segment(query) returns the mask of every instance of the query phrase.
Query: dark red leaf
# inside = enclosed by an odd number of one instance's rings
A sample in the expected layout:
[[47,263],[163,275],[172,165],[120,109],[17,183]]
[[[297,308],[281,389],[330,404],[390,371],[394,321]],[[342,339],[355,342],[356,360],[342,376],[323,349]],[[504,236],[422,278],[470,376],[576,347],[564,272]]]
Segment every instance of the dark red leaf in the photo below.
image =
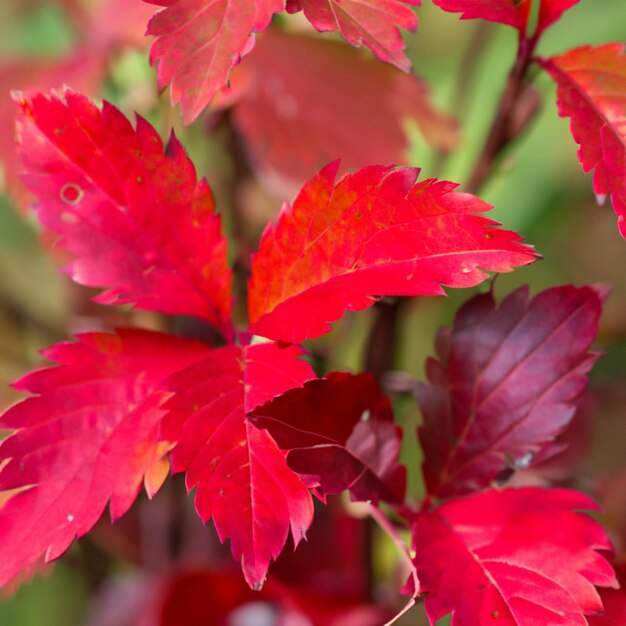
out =
[[339,163],[329,165],[304,186],[292,206],[284,206],[275,225],[269,225],[263,234],[259,251],[253,258],[249,297],[249,313],[252,333],[295,343],[324,334],[329,330],[329,323],[340,318],[346,310],[359,310],[371,306],[381,295],[441,295],[445,293],[441,286],[468,287],[480,283],[488,276],[482,269],[504,272],[533,262],[536,257],[531,247],[521,244],[518,234],[497,228],[493,220],[471,214],[487,211],[490,207],[475,196],[454,191],[456,184],[432,179],[416,183],[417,170],[410,168],[366,167],[335,182]]
[[570,118],[572,135],[579,146],[578,157],[584,172],[594,169],[593,187],[600,203],[610,194],[615,213],[618,217],[618,230],[626,239],[626,57],[623,44],[608,44],[596,47],[585,46],[571,50],[565,54],[539,61],[557,83],[557,103],[560,116]]
[[124,514],[135,500],[143,480],[149,497],[156,493],[166,476],[170,465],[164,457],[169,447],[157,440],[157,429],[165,412],[160,406],[169,395],[160,385],[165,378],[200,358],[208,349],[202,344],[147,331],[121,330],[115,335],[96,333],[80,335],[77,342],[56,344],[43,353],[61,365],[33,372],[16,383],[16,388],[36,395],[8,409],[0,420],[0,429],[17,431],[0,443],[0,491],[15,493],[0,510],[0,532],[4,546],[0,567],[0,586],[43,556],[48,561],[60,556],[75,538],[86,534],[97,521],[109,500],[113,520]]
[[595,615],[588,618],[589,626],[624,626],[626,623],[626,564],[622,563],[615,568],[621,589],[601,589],[600,594],[604,609],[602,615]]
[[185,123],[193,122],[221,88],[226,85],[231,70],[254,45],[254,32],[265,29],[274,13],[283,10],[285,0],[144,0],[150,3],[165,7],[148,22],[147,34],[157,37],[150,51],[151,64],[158,63],[158,80],[160,88],[165,88],[169,83],[171,99],[174,104],[180,103]]
[[404,71],[410,71],[410,62],[404,54],[404,44],[399,28],[414,31],[418,23],[415,13],[405,5],[420,6],[421,0],[296,0],[290,2],[289,8],[290,12],[301,9],[315,28],[320,32],[339,31],[345,40],[357,47],[363,44],[372,50],[379,59],[392,63]]
[[215,215],[212,195],[205,181],[198,182],[194,168],[178,141],[172,137],[167,153],[156,131],[139,116],[135,130],[118,109],[106,102],[101,110],[84,96],[65,90],[63,97],[39,95],[19,101],[18,134],[21,155],[27,171],[23,178],[29,189],[39,199],[36,208],[40,221],[59,237],[58,244],[76,258],[67,269],[70,276],[80,284],[107,288],[95,301],[106,304],[132,303],[139,308],[173,314],[188,314],[203,318],[222,330],[229,325],[231,273],[226,264],[226,241],[221,232],[219,216]]
[[575,510],[598,510],[597,505],[584,494],[562,489],[523,488],[500,491],[491,490],[449,502],[429,513],[420,513],[414,525],[415,564],[421,585],[421,592],[426,594],[425,607],[431,623],[452,612],[451,626],[470,626],[493,624],[504,626],[588,626],[585,616],[602,610],[601,598],[594,586],[615,587],[617,582],[610,564],[598,551],[612,549],[602,527],[589,516]]
[[325,379],[310,381],[301,388],[289,391],[253,412],[250,416],[259,427],[267,428],[281,449],[288,451],[287,462],[292,469],[302,476],[308,486],[317,490],[322,497],[348,489],[355,500],[378,502],[379,498],[400,504],[404,498],[407,471],[398,462],[402,431],[394,422],[388,399],[382,398],[376,381],[370,374],[352,375],[341,373],[330,373]]
[[170,412],[164,422],[162,437],[167,441],[178,442],[171,456],[174,472],[187,471],[186,482],[189,489],[197,486],[195,504],[199,515],[205,522],[212,517],[220,539],[230,538],[233,557],[241,563],[244,574],[251,587],[260,588],[272,558],[276,559],[284,546],[290,527],[295,545],[304,537],[312,519],[313,509],[309,492],[297,475],[287,467],[285,456],[268,433],[253,426],[246,414],[274,397],[315,377],[310,365],[298,358],[302,351],[293,346],[282,348],[276,343],[264,343],[245,347],[229,346],[212,351],[206,358],[174,376],[169,385],[175,395],[166,405]]
[[532,464],[534,456],[541,452],[570,422],[577,408],[577,401],[587,382],[587,374],[598,356],[588,351],[597,333],[604,294],[594,288],[565,286],[546,290],[530,301],[527,288],[522,288],[508,296],[497,309],[491,292],[477,296],[460,308],[452,327],[441,330],[437,340],[437,360],[429,359],[425,367],[430,384],[420,384],[415,392],[425,421],[419,433],[425,456],[423,468],[429,493],[442,498],[471,492],[485,487],[507,469],[522,469]]
[[[374,163],[403,163],[408,145],[402,122],[410,119],[417,125],[426,142],[439,150],[446,151],[454,147],[459,139],[455,120],[434,108],[426,84],[416,77],[397,72],[394,68],[367,57],[339,42],[269,30],[260,36],[254,50],[233,74],[233,88],[243,92],[234,107],[234,121],[245,139],[255,166],[269,181],[280,180],[286,188],[297,187],[315,171],[333,159],[341,158],[344,169],[355,169]],[[309,76],[324,76],[324,81],[311,81]]]

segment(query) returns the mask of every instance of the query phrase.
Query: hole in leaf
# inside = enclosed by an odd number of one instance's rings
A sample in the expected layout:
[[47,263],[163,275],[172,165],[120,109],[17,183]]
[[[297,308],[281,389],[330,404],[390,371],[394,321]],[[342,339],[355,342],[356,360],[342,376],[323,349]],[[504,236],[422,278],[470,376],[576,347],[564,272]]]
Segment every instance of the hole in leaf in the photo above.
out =
[[69,204],[74,205],[78,203],[83,199],[84,193],[80,186],[74,183],[67,183],[60,189],[60,196],[63,201]]

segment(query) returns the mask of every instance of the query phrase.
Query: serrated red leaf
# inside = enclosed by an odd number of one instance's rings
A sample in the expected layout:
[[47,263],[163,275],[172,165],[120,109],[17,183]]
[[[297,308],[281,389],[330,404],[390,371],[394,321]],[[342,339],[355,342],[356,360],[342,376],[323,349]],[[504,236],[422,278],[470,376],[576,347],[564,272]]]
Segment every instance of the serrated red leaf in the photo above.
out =
[[[461,19],[482,19],[511,26],[518,29],[522,34],[526,34],[531,15],[532,0],[433,0],[436,5],[446,11],[462,13]],[[579,0],[541,0],[537,21],[536,34],[540,34],[548,27],[559,19],[563,13],[579,2]]]
[[598,551],[611,550],[610,543],[602,527],[590,517],[574,510],[598,510],[597,504],[583,494],[563,489],[524,488],[500,491],[492,490],[449,502],[431,512],[420,512],[413,527],[416,568],[425,598],[426,611],[431,623],[452,612],[451,626],[471,626],[494,623],[503,626],[587,626],[586,615],[601,611],[602,605],[596,586],[615,587],[617,582],[609,562]]
[[564,286],[546,290],[529,301],[528,288],[521,288],[504,300],[498,309],[491,293],[476,296],[461,308],[452,327],[441,330],[436,343],[438,361],[430,358],[425,365],[430,385],[420,384],[416,389],[416,396],[424,418],[419,434],[425,457],[423,469],[429,494],[442,498],[472,492],[487,486],[505,470],[528,467],[534,459],[570,422],[577,408],[577,401],[587,382],[587,374],[598,356],[588,351],[597,333],[603,294],[591,287]]
[[[368,58],[341,42],[269,30],[260,36],[254,50],[233,74],[233,86],[243,92],[233,108],[233,120],[245,139],[255,166],[270,182],[278,179],[291,187],[300,184],[330,160],[341,158],[344,169],[357,169],[376,162],[405,163],[408,142],[402,123],[409,119],[417,125],[426,142],[440,150],[449,151],[459,141],[456,120],[435,109],[425,83],[413,75],[406,75],[374,59]],[[311,81],[309,76],[324,76],[324,81]]]
[[626,57],[624,44],[608,44],[596,47],[585,46],[571,50],[563,55],[539,60],[557,84],[557,103],[560,117],[570,117],[572,135],[579,146],[578,157],[584,172],[594,170],[593,187],[597,197],[601,203],[607,195],[611,196],[613,208],[618,218],[618,228],[621,235],[626,239]]
[[378,502],[379,498],[390,502],[401,503],[404,499],[406,483],[406,470],[398,462],[402,432],[400,427],[395,426],[389,400],[382,397],[374,377],[370,374],[352,375],[338,372],[327,375],[324,379],[307,382],[302,388],[291,390],[253,411],[250,417],[259,427],[268,429],[280,448],[288,452],[287,460],[289,467],[302,476],[308,487],[313,488],[324,498],[327,494],[336,494],[348,489],[355,500]]
[[282,10],[284,6],[284,0],[144,0],[150,3],[165,7],[149,21],[146,34],[157,37],[150,50],[150,62],[157,65],[158,85],[164,89],[169,83],[171,100],[175,104],[180,103],[185,124],[193,122],[214,97],[227,84],[230,71],[254,45],[254,32],[266,28],[273,14]]
[[405,48],[400,29],[414,31],[418,24],[417,15],[406,5],[420,6],[421,0],[288,0],[288,11],[293,12],[301,9],[314,27],[321,32],[340,32],[344,39],[354,46],[366,45],[380,60],[392,63],[404,71],[410,71],[410,62],[403,52]]
[[626,623],[626,564],[622,563],[615,567],[620,587],[620,589],[603,589],[600,591],[603,607],[603,614],[589,617],[588,621],[590,626],[624,626]]
[[36,395],[9,408],[0,419],[0,429],[17,431],[0,443],[0,491],[16,492],[0,510],[0,532],[3,543],[3,554],[0,560],[0,586],[43,556],[48,560],[55,559],[65,551],[74,539],[87,533],[99,518],[109,500],[111,516],[114,520],[126,512],[136,497],[143,481],[150,497],[156,492],[167,475],[168,463],[163,457],[168,448],[157,439],[158,424],[165,413],[160,404],[170,395],[159,386],[165,378],[201,357],[208,350],[203,344],[147,331],[121,330],[115,335],[96,333],[80,335],[76,343],[55,344],[43,354],[60,365],[33,372],[16,383],[16,388]]
[[212,195],[205,181],[197,182],[195,170],[178,141],[173,137],[166,152],[157,132],[139,116],[135,130],[118,109],[105,102],[102,111],[84,96],[66,90],[63,97],[39,95],[19,101],[18,129],[19,147],[26,171],[23,178],[28,188],[39,199],[35,209],[42,224],[59,236],[58,244],[76,258],[66,270],[75,281],[86,286],[107,288],[95,301],[106,304],[132,303],[138,308],[173,314],[188,314],[203,318],[222,330],[229,325],[231,273],[227,266],[226,241],[221,232],[219,216],[215,215]]
[[340,318],[346,310],[361,310],[372,305],[378,295],[441,295],[445,293],[441,286],[468,287],[479,283],[488,276],[482,269],[503,272],[533,262],[536,258],[532,248],[522,244],[517,234],[496,228],[497,222],[471,214],[491,208],[475,196],[454,191],[456,184],[432,179],[416,183],[417,170],[410,168],[397,169],[381,166],[366,167],[335,182],[339,164],[335,161],[305,185],[293,204],[283,208],[276,224],[267,227],[261,240],[259,252],[253,257],[249,294],[249,314],[252,332],[269,338],[298,343],[329,331],[329,323]]
[[189,489],[197,487],[195,503],[199,515],[205,522],[212,517],[220,539],[230,538],[233,557],[241,562],[244,575],[251,587],[260,588],[266,575],[271,560],[277,558],[284,545],[290,528],[296,546],[304,536],[312,520],[313,509],[310,494],[301,480],[287,465],[284,454],[266,431],[258,429],[246,418],[246,414],[274,397],[315,377],[310,365],[298,358],[302,351],[294,346],[282,348],[276,343],[264,343],[245,347],[229,346],[212,351],[206,358],[174,376],[168,385],[176,394],[165,406],[171,411],[164,421],[162,437],[177,444],[171,455],[173,471],[178,472],[187,470],[186,483]]

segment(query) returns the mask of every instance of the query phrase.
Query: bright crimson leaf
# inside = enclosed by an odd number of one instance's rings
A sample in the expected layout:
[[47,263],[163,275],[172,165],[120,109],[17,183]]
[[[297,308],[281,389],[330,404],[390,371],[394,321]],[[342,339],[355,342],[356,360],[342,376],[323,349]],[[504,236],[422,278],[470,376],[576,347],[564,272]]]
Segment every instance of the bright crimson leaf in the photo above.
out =
[[379,498],[400,504],[404,499],[406,480],[405,468],[398,463],[402,431],[394,422],[389,400],[382,397],[375,379],[369,374],[353,375],[342,373],[332,373],[323,379],[308,382],[302,388],[291,390],[252,412],[251,417],[259,427],[267,428],[281,449],[288,451],[288,466],[302,476],[308,486],[317,490],[321,495],[336,494],[348,488],[354,500],[371,500],[376,503]]
[[626,57],[623,44],[607,44],[596,47],[584,46],[555,57],[539,61],[557,83],[557,103],[560,116],[570,118],[572,135],[579,146],[578,157],[584,172],[594,169],[593,188],[601,203],[607,195],[611,196],[614,211],[618,217],[618,230],[626,239]]
[[282,550],[290,527],[295,545],[304,537],[312,519],[313,510],[310,494],[300,478],[286,465],[285,456],[268,433],[253,426],[246,416],[251,410],[278,395],[315,377],[310,365],[298,358],[302,351],[292,346],[282,348],[276,343],[263,343],[246,347],[229,346],[212,351],[206,358],[174,376],[170,382],[170,388],[177,393],[166,405],[170,412],[163,422],[163,438],[178,444],[171,454],[173,471],[187,471],[186,482],[189,489],[197,486],[195,501],[197,512],[205,522],[212,517],[220,539],[230,538],[233,557],[241,561],[243,572],[250,586],[260,589],[272,558],[276,558]]
[[189,314],[203,318],[223,330],[229,323],[231,274],[226,264],[226,241],[221,233],[219,216],[215,215],[212,195],[205,181],[197,182],[195,170],[178,141],[173,137],[166,153],[157,132],[140,117],[135,130],[121,112],[105,101],[102,111],[85,97],[67,90],[64,97],[37,95],[30,99],[21,99],[18,120],[19,149],[27,171],[23,177],[28,188],[38,199],[36,210],[41,223],[59,236],[58,244],[76,258],[68,267],[69,275],[80,284],[107,288],[95,301],[106,304],[134,303],[135,307],[172,314]]
[[[521,33],[526,34],[531,15],[531,8],[533,0],[433,0],[435,4],[446,11],[462,13],[461,19],[480,19],[512,26],[518,29]],[[559,19],[564,12],[579,2],[579,0],[541,0],[537,21],[536,33],[541,34],[546,28]]]
[[614,587],[617,583],[610,564],[598,551],[611,550],[611,545],[602,527],[588,515],[573,510],[598,510],[597,504],[583,494],[563,489],[524,488],[488,491],[449,502],[431,512],[420,512],[413,527],[416,568],[425,598],[425,607],[431,623],[452,612],[451,626],[472,626],[487,624],[506,626],[588,626],[584,616],[602,610],[602,604],[595,586]]
[[254,31],[260,31],[267,27],[273,13],[281,11],[285,5],[283,0],[144,0],[163,7],[149,22],[146,34],[158,37],[151,47],[150,62],[158,64],[157,70],[159,86],[164,89],[169,83],[172,102],[181,104],[184,122],[191,123],[210,102],[220,89],[226,85],[231,70],[254,45]]
[[253,258],[249,295],[249,312],[252,333],[295,343],[326,333],[330,323],[340,318],[345,310],[360,310],[372,305],[378,295],[441,295],[445,293],[441,286],[468,287],[479,283],[488,276],[481,268],[500,272],[533,262],[536,257],[531,247],[521,244],[518,234],[496,228],[497,222],[471,213],[486,211],[491,207],[473,195],[454,191],[456,184],[432,179],[416,183],[417,170],[410,168],[397,169],[381,166],[366,167],[335,182],[339,164],[335,161],[305,185],[292,205],[283,208],[276,224],[267,226],[262,238],[259,251]]
[[[403,163],[408,145],[402,122],[410,120],[417,125],[427,143],[445,152],[456,145],[458,138],[456,122],[433,107],[426,84],[415,76],[401,73],[390,66],[366,57],[341,42],[269,30],[260,36],[254,50],[233,74],[233,92],[242,92],[233,109],[235,123],[245,139],[255,166],[269,182],[278,179],[296,188],[314,172],[333,159],[341,157],[344,169],[357,169],[373,163]],[[324,77],[324,81],[310,81],[311,75]]]
[[536,454],[544,449],[570,422],[577,408],[577,401],[587,382],[587,374],[598,356],[588,351],[597,334],[603,294],[591,287],[564,286],[545,290],[529,302],[528,288],[520,288],[504,300],[498,309],[491,293],[476,296],[461,308],[452,327],[441,330],[436,342],[438,360],[429,359],[425,367],[430,384],[417,385],[416,394],[424,419],[419,434],[425,457],[423,468],[429,493],[441,498],[467,493],[485,487],[507,469],[528,467]]
[[363,44],[373,51],[379,59],[392,63],[404,71],[410,71],[410,62],[403,52],[405,46],[399,28],[414,31],[418,23],[415,12],[405,5],[420,6],[420,0],[287,0],[287,11],[292,12],[302,10],[309,21],[320,32],[339,31],[346,41],[357,47]]
[[0,510],[0,531],[4,545],[0,568],[0,586],[43,556],[49,561],[61,555],[75,538],[86,534],[97,521],[109,500],[111,516],[114,520],[126,512],[136,497],[143,481],[150,497],[158,490],[166,476],[169,466],[164,456],[169,448],[157,438],[158,425],[165,413],[160,404],[171,395],[159,386],[165,378],[200,358],[208,350],[203,344],[147,331],[121,330],[115,335],[96,333],[80,335],[76,343],[60,343],[46,350],[43,354],[60,365],[33,372],[16,383],[16,388],[36,395],[21,402],[6,411],[0,420],[0,429],[17,431],[0,443],[0,491],[15,493]]

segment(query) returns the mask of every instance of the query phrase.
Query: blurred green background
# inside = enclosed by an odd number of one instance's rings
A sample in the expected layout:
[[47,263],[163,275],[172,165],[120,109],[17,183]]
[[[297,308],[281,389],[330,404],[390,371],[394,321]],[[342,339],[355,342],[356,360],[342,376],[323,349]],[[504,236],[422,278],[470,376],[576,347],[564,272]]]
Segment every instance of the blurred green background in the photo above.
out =
[[[159,98],[142,33],[151,10],[135,0],[137,7],[122,17],[109,9],[97,0],[2,0],[0,11],[0,149],[4,160],[5,184],[0,203],[0,410],[19,397],[7,384],[41,362],[38,349],[78,331],[131,322],[158,328],[163,324],[156,316],[104,309],[89,302],[90,291],[74,286],[58,271],[63,259],[46,250],[37,227],[24,205],[29,201],[15,180],[16,161],[11,155],[13,106],[8,91],[33,85],[87,87],[95,94],[111,100],[129,115],[134,110],[147,117],[165,137],[172,125],[199,169],[213,187],[227,224],[234,168],[225,126],[202,119],[187,129],[180,124],[178,111],[169,106],[167,93]],[[567,122],[556,115],[554,87],[547,76],[538,75],[535,84],[541,95],[541,109],[533,123],[503,157],[496,172],[479,195],[496,206],[492,215],[508,228],[520,232],[544,257],[540,263],[499,277],[494,288],[500,296],[527,282],[533,292],[559,284],[609,283],[613,288],[602,322],[598,346],[605,354],[591,375],[597,410],[588,451],[571,482],[591,490],[605,477],[613,476],[623,466],[626,426],[626,245],[618,235],[611,206],[597,207],[591,188],[591,177],[581,172]],[[427,80],[437,105],[460,120],[462,137],[460,148],[446,159],[433,152],[414,129],[409,129],[411,143],[406,159],[425,174],[464,183],[476,159],[515,54],[517,34],[509,27],[458,20],[456,15],[445,14],[426,0],[419,12],[419,32],[406,38],[415,73]],[[45,576],[38,576],[0,604],[0,626],[78,626],[86,623],[95,591],[84,571],[90,550],[75,548]],[[583,0],[546,33],[537,53],[547,56],[581,45],[620,41],[626,32],[625,0]],[[448,298],[414,299],[404,308],[393,369],[423,379],[423,360],[432,353],[436,329],[452,321],[456,308],[471,295],[457,290]],[[327,358],[326,368],[360,370],[373,310],[345,317],[328,336],[312,347]],[[420,417],[410,401],[399,399],[397,405],[408,437],[403,455],[410,468],[411,489],[417,499],[420,492],[419,451],[412,435]],[[267,215],[276,214],[284,198],[256,183],[245,193],[257,233]],[[374,563],[380,581],[393,575],[396,559],[395,548],[384,538],[376,536]],[[425,623],[419,607],[402,624]],[[615,524],[624,521],[618,505],[610,509]],[[126,571],[131,565],[120,563],[113,570]]]

